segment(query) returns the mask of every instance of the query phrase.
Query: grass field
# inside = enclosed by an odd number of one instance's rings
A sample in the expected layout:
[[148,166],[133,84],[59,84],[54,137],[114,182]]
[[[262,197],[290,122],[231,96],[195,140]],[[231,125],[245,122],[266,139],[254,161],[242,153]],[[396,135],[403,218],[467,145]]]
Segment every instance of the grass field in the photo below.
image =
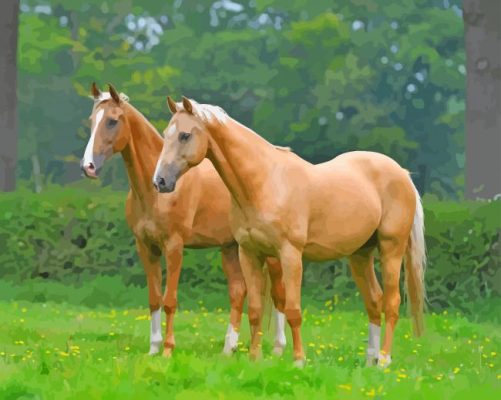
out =
[[252,363],[247,358],[248,327],[244,319],[240,350],[229,359],[220,354],[227,322],[227,312],[219,309],[209,313],[201,303],[197,310],[178,312],[176,324],[177,347],[173,358],[147,357],[149,324],[147,309],[93,309],[54,303],[2,302],[0,308],[0,399],[144,399],[155,398],[198,399],[296,398],[303,399],[342,398],[350,399],[363,398],[490,399],[501,392],[501,365],[498,354],[501,350],[501,333],[497,324],[473,323],[460,314],[427,315],[427,333],[423,339],[412,338],[410,321],[402,317],[397,333],[394,350],[394,363],[386,370],[364,367],[364,351],[366,336],[366,316],[360,311],[332,311],[332,304],[328,301],[324,308],[316,311],[305,310],[303,331],[308,359],[307,365],[302,371],[292,367],[290,340],[283,358],[271,357],[270,334],[266,333],[262,360]]

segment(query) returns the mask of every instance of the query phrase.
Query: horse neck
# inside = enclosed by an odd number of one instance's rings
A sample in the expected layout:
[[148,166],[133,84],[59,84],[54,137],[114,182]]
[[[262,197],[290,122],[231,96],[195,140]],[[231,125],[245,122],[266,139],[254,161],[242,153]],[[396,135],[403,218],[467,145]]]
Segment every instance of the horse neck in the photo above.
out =
[[127,171],[130,187],[133,194],[143,200],[156,195],[156,193],[151,182],[155,167],[162,148],[163,142],[161,137],[156,130],[142,114],[130,105],[127,105],[126,116],[130,131],[130,137],[128,143],[122,152],[123,157]]
[[226,123],[209,127],[209,148],[206,156],[210,159],[235,200],[240,207],[252,203],[253,197],[263,189],[264,177],[269,175],[273,166],[273,161],[277,151],[274,146],[248,128],[230,118]]

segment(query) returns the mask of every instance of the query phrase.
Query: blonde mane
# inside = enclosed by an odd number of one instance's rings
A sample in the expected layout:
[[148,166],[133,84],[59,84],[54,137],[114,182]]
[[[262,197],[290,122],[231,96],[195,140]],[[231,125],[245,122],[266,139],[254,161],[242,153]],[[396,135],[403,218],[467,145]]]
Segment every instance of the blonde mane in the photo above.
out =
[[[221,107],[213,105],[207,104],[201,104],[192,99],[189,99],[192,105],[193,109],[193,114],[201,120],[206,123],[210,123],[214,119],[218,122],[222,124],[228,120],[229,116]],[[183,102],[178,102],[180,103],[176,103],[177,111],[184,110]]]
[[[228,120],[229,116],[224,109],[221,108],[221,107],[209,104],[201,104],[192,99],[189,99],[190,103],[192,104],[193,114],[204,122],[209,124],[214,118],[218,123],[224,124]],[[277,150],[288,152],[292,152],[292,148],[288,147],[273,145]],[[185,110],[183,102],[176,103],[176,107],[178,111]]]
[[[96,105],[106,100],[110,100],[111,98],[111,94],[108,92],[101,92],[99,97],[97,98],[91,97],[94,101],[95,105]],[[129,102],[129,98],[125,93],[121,92],[119,95],[120,99],[125,102]]]

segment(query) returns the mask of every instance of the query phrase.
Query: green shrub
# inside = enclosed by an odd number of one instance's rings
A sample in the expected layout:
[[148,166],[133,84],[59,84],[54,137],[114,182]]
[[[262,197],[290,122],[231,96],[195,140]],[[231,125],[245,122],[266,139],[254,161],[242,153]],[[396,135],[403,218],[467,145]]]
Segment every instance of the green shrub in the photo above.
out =
[[[67,188],[55,189],[38,195],[25,191],[0,195],[0,278],[15,283],[23,283],[33,278],[59,281],[66,284],[81,285],[96,276],[120,276],[124,285],[145,286],[145,277],[136,253],[133,236],[125,221],[124,213],[125,193],[102,189],[94,192]],[[426,276],[429,304],[436,309],[452,306],[468,311],[471,303],[501,295],[501,283],[499,238],[501,202],[439,202],[425,199],[426,235],[429,261]],[[318,301],[350,297],[358,293],[345,262],[336,261],[318,264],[306,262],[304,273],[304,294]],[[226,282],[220,266],[220,256],[218,250],[186,250],[180,282],[202,296],[226,292]]]

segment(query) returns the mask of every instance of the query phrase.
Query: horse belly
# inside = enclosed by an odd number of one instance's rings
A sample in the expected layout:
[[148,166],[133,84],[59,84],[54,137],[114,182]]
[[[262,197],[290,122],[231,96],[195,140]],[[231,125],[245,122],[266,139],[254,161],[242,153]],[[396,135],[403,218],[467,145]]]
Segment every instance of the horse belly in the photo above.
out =
[[307,259],[313,261],[323,261],[341,258],[347,255],[334,248],[330,247],[317,243],[307,243],[303,251],[303,256]]
[[377,208],[355,207],[357,208],[347,207],[338,208],[333,205],[332,208],[326,207],[323,212],[310,222],[307,242],[305,248],[305,257],[315,260],[323,260],[339,258],[353,254],[367,243],[377,229],[380,218],[380,213]]

